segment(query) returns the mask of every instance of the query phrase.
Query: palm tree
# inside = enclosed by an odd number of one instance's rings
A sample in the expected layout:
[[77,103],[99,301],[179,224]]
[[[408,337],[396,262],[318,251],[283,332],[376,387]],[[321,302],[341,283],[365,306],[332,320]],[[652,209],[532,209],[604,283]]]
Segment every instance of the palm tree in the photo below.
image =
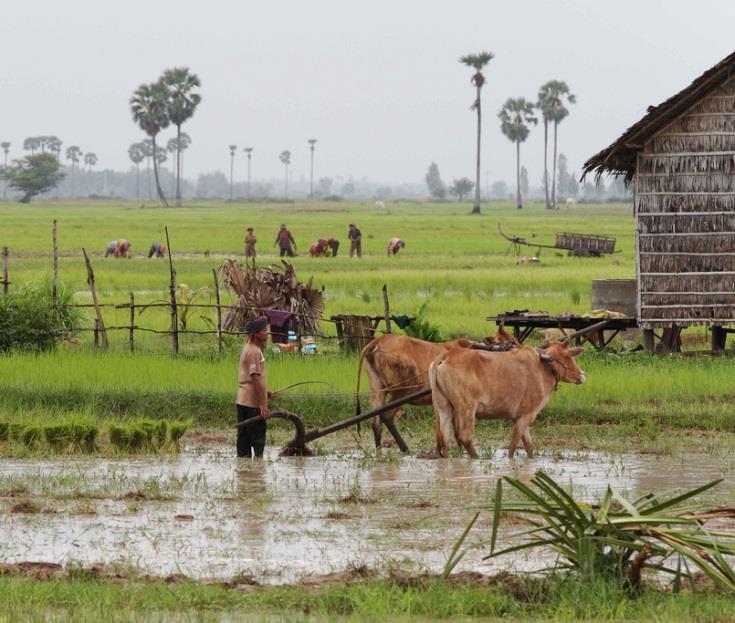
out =
[[248,165],[247,170],[248,170],[247,179],[247,196],[248,202],[251,197],[250,193],[251,173],[251,158],[254,147],[247,147],[242,151],[246,151],[248,161]]
[[34,155],[36,150],[40,148],[41,143],[38,137],[29,137],[24,140],[23,147],[26,150],[30,150],[32,155]]
[[230,201],[233,202],[233,183],[234,163],[234,159],[237,148],[237,145],[231,144],[229,146],[231,158],[230,169]]
[[283,150],[279,156],[280,161],[284,164],[285,168],[284,199],[288,197],[287,193],[288,187],[288,167],[290,163],[291,152],[287,150]]
[[[565,101],[570,104],[576,103],[576,96],[570,93],[568,85],[562,81],[552,80],[541,86],[538,95],[538,106],[542,112],[544,123],[544,175],[547,209],[555,209],[557,145],[558,124],[569,114],[569,110],[564,106]],[[547,157],[548,145],[548,122],[554,122],[553,172],[552,177],[552,191],[551,202],[549,202]]]
[[[7,164],[9,149],[11,143],[6,141],[4,142],[0,143],[0,148],[2,148],[4,153],[4,161],[3,172],[7,171]],[[7,180],[4,180],[3,185],[3,199],[7,199]]]
[[509,98],[505,103],[498,115],[501,121],[501,130],[506,137],[516,144],[516,167],[517,189],[517,209],[523,208],[522,202],[520,183],[520,144],[526,140],[530,131],[529,124],[537,124],[537,119],[534,113],[534,104],[528,101],[524,97],[518,98]]
[[54,153],[59,161],[61,160],[61,147],[63,143],[57,136],[53,136],[46,137],[46,145],[52,153]]
[[160,131],[169,125],[169,118],[167,111],[168,89],[162,82],[148,84],[143,84],[136,90],[131,98],[130,103],[133,119],[139,126],[151,139],[155,181],[159,198],[164,207],[170,207],[161,188],[158,173],[158,167],[159,151],[156,145],[156,137]]
[[310,146],[311,157],[310,172],[310,198],[314,198],[313,186],[314,172],[314,156],[315,144],[317,141],[317,139],[308,139],[307,143],[308,142]]
[[471,77],[471,82],[476,88],[476,98],[471,108],[477,111],[477,138],[476,161],[476,175],[475,198],[472,214],[480,214],[480,164],[481,142],[481,90],[485,82],[485,78],[481,71],[494,56],[492,53],[484,51],[480,53],[462,56],[459,60],[464,64],[475,69],[475,74]]
[[88,166],[88,172],[91,172],[92,168],[97,164],[98,158],[96,154],[92,152],[89,152],[85,154],[83,159],[85,164]]
[[139,165],[146,157],[146,149],[144,144],[139,142],[131,144],[128,150],[128,154],[130,158],[135,165],[136,169],[136,200],[140,200],[139,177]]
[[177,144],[179,148],[176,160],[176,205],[181,207],[181,125],[193,116],[196,108],[201,101],[201,96],[194,91],[201,86],[201,82],[197,75],[192,73],[185,67],[180,67],[165,70],[160,80],[168,90],[167,113],[170,122],[177,127]]
[[71,193],[70,191],[71,198],[74,198],[74,175],[75,165],[80,162],[82,154],[82,150],[77,145],[72,145],[66,149],[65,155],[67,159],[71,161],[71,174],[70,178],[71,188]]
[[[166,151],[171,154],[173,158],[175,163],[177,162],[178,146],[178,142],[176,136],[168,140],[166,147]],[[171,194],[175,196],[176,186],[176,173],[172,177]]]

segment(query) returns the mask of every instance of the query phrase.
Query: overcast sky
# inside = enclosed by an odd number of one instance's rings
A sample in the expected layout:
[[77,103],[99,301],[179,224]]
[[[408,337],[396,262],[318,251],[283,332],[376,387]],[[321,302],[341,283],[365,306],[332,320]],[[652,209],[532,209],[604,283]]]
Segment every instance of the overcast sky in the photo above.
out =
[[[155,80],[166,67],[187,66],[202,79],[202,104],[184,128],[192,138],[184,175],[229,169],[229,144],[253,147],[253,177],[280,177],[279,151],[290,149],[294,179],[308,175],[308,138],[317,138],[316,176],[367,178],[388,183],[421,181],[431,161],[437,161],[444,181],[474,174],[475,114],[468,109],[474,98],[470,70],[457,61],[462,54],[489,50],[496,55],[485,70],[482,179],[514,181],[514,146],[500,133],[497,112],[508,97],[535,98],[539,86],[550,79],[566,80],[579,100],[560,128],[560,152],[566,153],[574,170],[645,114],[647,106],[662,102],[735,49],[735,2],[731,0],[620,0],[612,4],[580,0],[507,2],[407,0],[255,2],[251,1],[95,0],[27,0],[4,5],[0,25],[2,53],[0,139],[12,142],[11,157],[20,157],[23,138],[50,133],[99,156],[98,168],[127,169],[127,147],[143,137],[129,116],[129,97],[141,83]],[[521,156],[534,186],[542,176],[543,132],[539,126],[522,147]],[[235,178],[245,177],[245,156],[239,151]],[[163,143],[173,134],[171,128],[162,133]]]

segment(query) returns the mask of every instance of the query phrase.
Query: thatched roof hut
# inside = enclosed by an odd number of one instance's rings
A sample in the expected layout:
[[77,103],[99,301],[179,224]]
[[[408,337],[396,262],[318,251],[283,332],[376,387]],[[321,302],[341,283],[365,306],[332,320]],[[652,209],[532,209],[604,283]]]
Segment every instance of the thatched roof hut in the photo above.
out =
[[704,325],[716,327],[735,323],[735,57],[733,53],[694,81],[686,88],[659,105],[648,109],[648,114],[630,128],[615,142],[588,160],[584,166],[584,175],[609,173],[622,175],[634,185],[634,208],[637,230],[636,235],[639,324],[644,329]]

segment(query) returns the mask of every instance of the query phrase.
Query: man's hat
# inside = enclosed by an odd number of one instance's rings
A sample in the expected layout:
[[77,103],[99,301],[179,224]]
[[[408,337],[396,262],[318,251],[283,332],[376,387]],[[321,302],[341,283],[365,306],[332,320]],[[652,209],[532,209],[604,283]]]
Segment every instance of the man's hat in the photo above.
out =
[[249,321],[245,325],[245,330],[248,335],[256,333],[264,329],[270,324],[269,319],[265,316],[261,316]]
[[281,224],[280,227],[281,229],[285,229],[286,227],[286,225],[285,224]]
[[247,231],[254,231],[253,227],[249,227],[248,226]]

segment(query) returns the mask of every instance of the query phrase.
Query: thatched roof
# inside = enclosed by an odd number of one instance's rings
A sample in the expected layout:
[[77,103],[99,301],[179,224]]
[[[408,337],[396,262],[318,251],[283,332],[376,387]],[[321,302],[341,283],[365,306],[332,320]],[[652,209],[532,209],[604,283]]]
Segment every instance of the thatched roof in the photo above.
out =
[[584,165],[582,179],[590,172],[598,176],[604,173],[624,174],[627,180],[631,180],[635,172],[636,154],[643,149],[644,144],[667,125],[686,112],[710,91],[716,88],[735,74],[735,52],[697,78],[686,88],[657,106],[649,106],[647,115],[632,126],[619,138],[608,147],[590,158]]

